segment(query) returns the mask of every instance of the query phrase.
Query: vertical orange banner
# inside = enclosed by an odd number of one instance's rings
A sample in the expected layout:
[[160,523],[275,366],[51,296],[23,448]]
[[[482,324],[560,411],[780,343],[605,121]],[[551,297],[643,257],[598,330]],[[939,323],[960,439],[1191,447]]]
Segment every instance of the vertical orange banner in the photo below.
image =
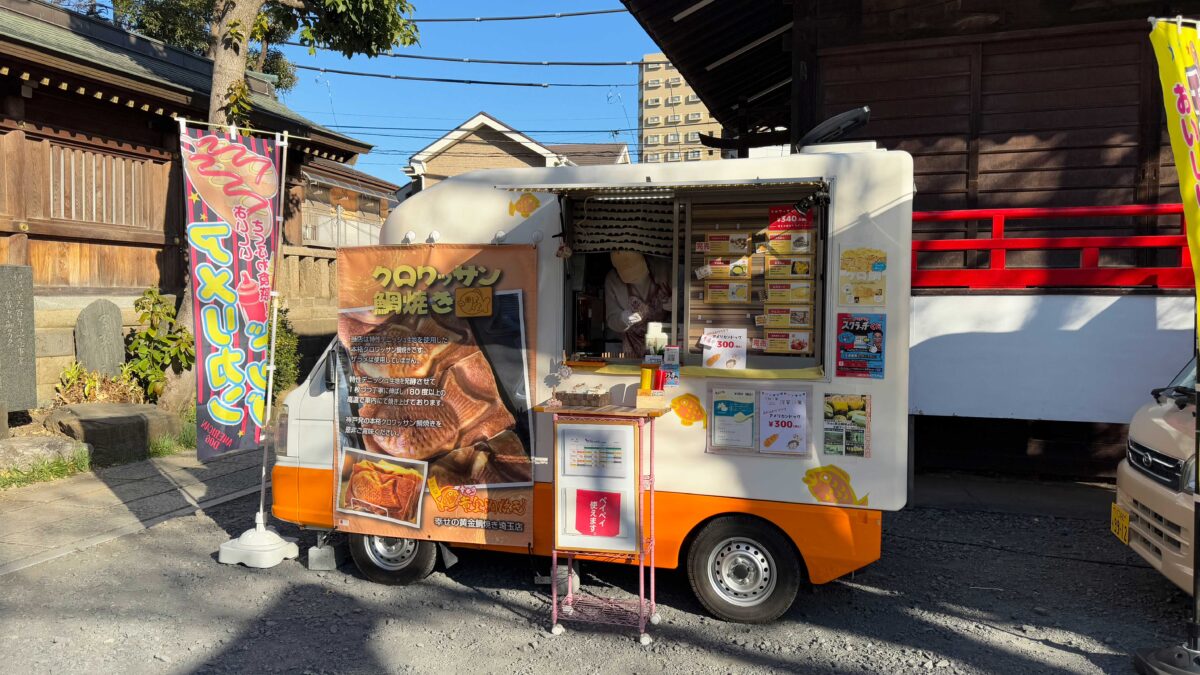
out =
[[526,546],[532,542],[532,392],[536,299],[536,249],[531,246],[422,245],[345,248],[338,251],[339,315],[338,451],[336,455],[336,528],[345,531],[452,542]]

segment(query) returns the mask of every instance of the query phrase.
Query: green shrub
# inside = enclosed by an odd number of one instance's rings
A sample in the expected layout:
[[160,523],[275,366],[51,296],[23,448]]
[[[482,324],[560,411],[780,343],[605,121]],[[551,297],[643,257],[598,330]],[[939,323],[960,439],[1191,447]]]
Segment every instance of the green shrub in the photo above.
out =
[[141,386],[147,400],[155,402],[162,393],[166,383],[166,373],[168,368],[177,374],[190,369],[195,361],[195,345],[191,333],[177,321],[174,306],[155,289],[147,289],[133,305],[139,313],[139,323],[141,327],[131,332],[126,340],[127,366],[131,375]]
[[149,456],[154,457],[163,457],[195,450],[197,438],[196,415],[196,408],[194,404],[183,411],[180,417],[180,432],[176,435],[166,435],[151,440],[149,446]]
[[300,364],[299,339],[289,319],[287,308],[280,307],[278,311],[278,322],[276,338],[274,391],[274,397],[277,401],[280,394],[299,382],[300,375]]
[[90,457],[85,447],[81,445],[76,448],[71,456],[65,458],[47,459],[40,460],[25,469],[18,469],[0,470],[0,490],[24,486],[34,483],[60,479],[79,473],[88,471],[90,467]]
[[105,376],[95,371],[88,371],[79,361],[74,361],[63,370],[55,387],[55,402],[62,405],[92,402],[143,403],[144,393],[140,384],[133,376],[127,364],[123,366],[120,375],[113,377]]
[[195,449],[197,441],[196,406],[194,402],[183,414],[181,420],[181,431],[179,437],[180,444],[188,448]]

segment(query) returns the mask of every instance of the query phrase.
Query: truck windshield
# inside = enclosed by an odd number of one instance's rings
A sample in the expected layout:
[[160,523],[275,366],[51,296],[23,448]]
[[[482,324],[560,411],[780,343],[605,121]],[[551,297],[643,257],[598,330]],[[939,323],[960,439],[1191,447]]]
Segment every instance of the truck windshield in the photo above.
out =
[[1169,387],[1182,387],[1191,388],[1195,387],[1197,363],[1195,356],[1189,362],[1171,382]]

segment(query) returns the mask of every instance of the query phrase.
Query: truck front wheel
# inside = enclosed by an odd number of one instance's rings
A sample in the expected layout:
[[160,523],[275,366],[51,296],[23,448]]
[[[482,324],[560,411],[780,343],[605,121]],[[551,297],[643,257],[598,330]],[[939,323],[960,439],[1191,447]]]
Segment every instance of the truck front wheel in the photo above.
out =
[[374,582],[391,585],[407,585],[423,579],[433,571],[436,561],[436,545],[431,541],[356,534],[349,534],[350,551],[355,564],[365,577]]
[[687,565],[690,584],[698,600],[712,615],[727,621],[743,623],[765,623],[776,619],[790,608],[798,591],[802,575],[799,558],[790,541],[774,527],[757,519],[731,516],[719,518],[705,525],[699,532],[688,550]]

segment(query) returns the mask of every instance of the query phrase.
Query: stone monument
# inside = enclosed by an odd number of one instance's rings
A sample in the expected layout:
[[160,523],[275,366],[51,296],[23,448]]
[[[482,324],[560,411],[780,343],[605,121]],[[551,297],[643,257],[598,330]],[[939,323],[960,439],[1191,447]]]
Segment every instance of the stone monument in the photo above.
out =
[[3,422],[7,430],[7,411],[27,410],[37,407],[36,382],[36,364],[34,324],[33,279],[32,268],[28,266],[0,265],[0,402],[5,408]]
[[100,299],[89,304],[79,315],[76,322],[74,335],[76,360],[90,371],[95,371],[107,376],[117,376],[125,359],[125,349],[123,340],[121,311],[116,304],[108,300]]

